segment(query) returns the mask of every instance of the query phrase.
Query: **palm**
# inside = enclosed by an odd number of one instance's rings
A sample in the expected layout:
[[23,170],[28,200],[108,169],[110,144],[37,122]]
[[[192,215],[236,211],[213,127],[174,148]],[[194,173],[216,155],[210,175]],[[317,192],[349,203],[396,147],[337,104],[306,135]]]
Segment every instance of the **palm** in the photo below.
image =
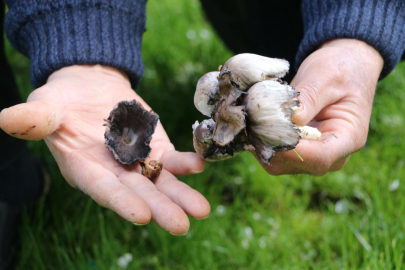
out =
[[[141,102],[146,109],[150,109],[131,88],[127,80],[114,76],[107,72],[103,74],[101,81],[98,76],[88,78],[89,74],[73,76],[69,73],[63,73],[58,76],[51,77],[48,83],[31,94],[27,104],[45,104],[50,113],[48,118],[37,119],[29,126],[55,126],[56,130],[44,139],[54,156],[65,178],[71,186],[78,188],[90,196],[101,205],[110,208],[126,219],[137,224],[147,224],[152,216],[156,223],[174,234],[183,234],[187,232],[189,223],[186,213],[198,218],[205,218],[209,212],[209,204],[199,193],[176,179],[173,175],[183,175],[195,171],[201,171],[204,165],[202,161],[193,153],[180,153],[175,151],[160,123],[158,125],[151,141],[152,152],[150,158],[159,160],[165,165],[161,175],[154,183],[140,174],[138,165],[129,166],[119,164],[104,144],[105,121],[114,105],[123,100],[136,100]],[[36,128],[31,131],[35,137]]]

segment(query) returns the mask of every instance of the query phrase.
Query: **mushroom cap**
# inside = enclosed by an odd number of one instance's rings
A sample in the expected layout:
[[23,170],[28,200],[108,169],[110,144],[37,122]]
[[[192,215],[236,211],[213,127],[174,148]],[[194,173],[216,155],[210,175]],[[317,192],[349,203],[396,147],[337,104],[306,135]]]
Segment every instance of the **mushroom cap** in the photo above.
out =
[[193,127],[193,145],[196,152],[198,154],[203,158],[208,161],[219,161],[228,159],[233,157],[245,151],[246,142],[239,138],[231,145],[225,147],[221,147],[217,145],[213,139],[213,131],[215,123],[212,119],[208,119],[199,123],[197,120],[195,123],[192,127]]
[[276,80],[285,76],[289,70],[290,65],[288,61],[283,59],[271,58],[249,53],[242,53],[234,56],[227,60],[222,67],[220,74],[221,75],[230,71],[232,76],[232,81],[238,85],[241,91],[246,91],[250,87],[256,83],[261,81],[272,80]]
[[218,78],[219,72],[209,72],[202,76],[199,80],[197,84],[196,91],[194,97],[194,103],[196,108],[203,114],[209,117],[211,117],[212,112],[215,107],[214,102],[215,96],[219,91]]
[[230,73],[224,73],[218,77],[219,88],[218,99],[216,106],[213,112],[213,117],[216,123],[213,132],[213,138],[218,146],[227,146],[235,137],[238,134],[245,128],[245,107],[241,103],[241,93],[246,94],[240,91],[232,82]]
[[258,155],[262,162],[268,163],[274,153],[278,151],[284,151],[294,149],[299,141],[299,136],[297,128],[292,122],[291,118],[293,113],[292,107],[299,105],[299,101],[295,98],[300,94],[294,91],[294,88],[288,85],[281,84],[276,81],[265,81],[257,83],[248,90],[248,94],[245,98],[243,102],[245,106],[247,114],[247,132],[249,140],[255,148]]
[[143,108],[143,106],[135,100],[131,101],[123,101],[118,103],[110,113],[110,115],[106,121],[106,130],[104,136],[107,147],[113,154],[116,160],[123,164],[127,164],[131,165],[136,162],[142,161],[146,159],[151,151],[151,149],[149,145],[159,119],[158,115],[151,111],[149,112]]

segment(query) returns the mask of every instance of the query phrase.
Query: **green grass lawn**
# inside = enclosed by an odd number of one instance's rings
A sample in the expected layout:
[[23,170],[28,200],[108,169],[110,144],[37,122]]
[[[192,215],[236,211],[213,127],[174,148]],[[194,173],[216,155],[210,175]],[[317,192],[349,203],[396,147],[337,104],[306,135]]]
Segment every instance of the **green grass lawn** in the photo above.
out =
[[[405,207],[403,178],[405,161],[404,121],[405,83],[405,64],[400,64],[391,75],[379,84],[370,126],[370,131],[366,147],[351,157],[347,165],[341,171],[318,177],[303,175],[274,177],[267,174],[248,152],[230,160],[218,163],[209,163],[203,173],[180,179],[202,193],[210,202],[213,211],[208,219],[196,221],[191,218],[191,229],[185,237],[175,237],[153,224],[141,227],[134,226],[111,211],[100,207],[81,192],[72,189],[63,179],[56,164],[43,142],[30,143],[31,150],[48,161],[54,181],[48,199],[32,217],[25,215],[21,233],[23,245],[17,269],[84,269],[105,270],[120,269],[118,259],[128,252],[133,258],[126,269],[352,269],[404,269]],[[138,92],[157,112],[171,139],[179,150],[192,152],[191,124],[205,118],[194,108],[193,97],[196,81],[206,72],[215,70],[231,55],[204,19],[197,0],[162,0],[148,2],[147,31],[144,36],[143,53],[146,68],[143,82]],[[24,97],[32,90],[29,81],[29,62],[7,46],[8,54]],[[391,192],[390,187],[396,179],[400,182],[399,188]]]

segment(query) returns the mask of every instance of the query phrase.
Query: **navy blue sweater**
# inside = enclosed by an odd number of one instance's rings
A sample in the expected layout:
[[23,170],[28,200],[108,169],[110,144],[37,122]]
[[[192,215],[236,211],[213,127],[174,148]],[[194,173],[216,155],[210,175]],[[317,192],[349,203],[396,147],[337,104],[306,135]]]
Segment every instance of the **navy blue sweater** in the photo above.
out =
[[[145,10],[146,0],[7,0],[9,11],[6,18],[5,26],[7,35],[12,45],[31,59],[31,72],[32,82],[35,87],[43,85],[52,72],[66,66],[77,64],[100,64],[120,68],[128,74],[134,87],[137,87],[143,74],[143,66],[141,54],[141,48],[142,36],[145,29]],[[381,75],[382,79],[391,72],[398,63],[405,49],[405,0],[302,0],[302,10],[305,28],[305,34],[296,57],[296,69],[307,56],[326,41],[337,38],[355,38],[366,42],[378,50],[384,59],[384,67]]]

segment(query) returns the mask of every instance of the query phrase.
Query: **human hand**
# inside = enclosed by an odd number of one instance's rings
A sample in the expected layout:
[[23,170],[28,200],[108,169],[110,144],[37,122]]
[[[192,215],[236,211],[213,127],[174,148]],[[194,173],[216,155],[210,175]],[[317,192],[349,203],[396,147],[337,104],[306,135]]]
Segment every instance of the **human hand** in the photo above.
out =
[[114,105],[123,100],[136,100],[142,104],[145,109],[150,110],[149,106],[131,89],[128,78],[117,69],[101,66],[70,66],[54,72],[44,86],[33,91],[26,102],[3,110],[0,114],[0,127],[9,134],[15,137],[28,140],[39,140],[44,138],[46,143],[57,162],[62,173],[66,180],[72,187],[80,189],[94,199],[97,203],[114,211],[127,220],[137,225],[147,224],[151,218],[160,226],[175,235],[185,235],[189,228],[189,221],[186,213],[198,219],[206,218],[210,211],[209,202],[199,193],[174,177],[200,172],[204,169],[205,162],[195,153],[180,153],[175,150],[162,126],[159,122],[152,138],[150,159],[162,161],[164,169],[154,183],[140,174],[141,170],[139,164],[131,166],[118,164],[104,143],[105,121]]
[[316,141],[301,140],[295,149],[304,160],[300,160],[293,151],[279,152],[271,159],[271,165],[261,164],[269,174],[275,175],[304,173],[319,176],[323,175],[329,171],[335,171],[340,169],[345,165],[351,154],[361,149],[366,143],[370,118],[376,86],[383,66],[383,59],[377,50],[362,41],[351,39],[336,39],[326,43],[304,60],[291,84],[300,94],[299,99],[302,105],[293,116],[293,122],[300,126],[309,125],[317,127],[322,132],[322,137]]

